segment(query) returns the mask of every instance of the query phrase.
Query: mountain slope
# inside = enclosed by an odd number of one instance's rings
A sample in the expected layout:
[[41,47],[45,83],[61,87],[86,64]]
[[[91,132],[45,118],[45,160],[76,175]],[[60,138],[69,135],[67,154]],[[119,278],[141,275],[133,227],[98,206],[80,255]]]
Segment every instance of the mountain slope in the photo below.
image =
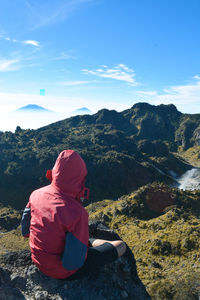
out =
[[173,170],[179,176],[191,167],[171,151],[175,152],[187,146],[192,146],[199,143],[198,132],[200,125],[200,115],[186,115],[179,113],[173,105],[152,106],[144,103],[138,103],[130,109],[120,113],[113,110],[104,109],[93,115],[75,116],[35,130],[25,130],[17,129],[15,133],[8,132],[0,133],[0,162],[1,166],[0,173],[1,178],[0,187],[2,203],[9,203],[18,208],[24,207],[30,193],[36,188],[48,183],[45,178],[46,170],[52,168],[57,155],[64,149],[75,149],[82,155],[86,162],[88,170],[87,184],[91,189],[91,202],[107,198],[117,198],[145,184],[155,181],[162,181],[171,184],[175,181],[171,175]]
[[[153,300],[169,300],[173,299],[178,300],[193,300],[198,299],[199,291],[200,259],[199,261],[200,251],[200,219],[199,221],[200,208],[199,203],[200,191],[181,191],[177,189],[169,187],[163,184],[153,184],[142,187],[138,191],[122,197],[117,201],[107,200],[102,201],[89,205],[87,209],[90,215],[90,220],[103,222],[110,228],[116,230],[133,252],[136,259],[137,268],[139,276]],[[164,209],[160,212],[156,211],[159,207],[169,206],[169,199],[174,200],[169,207]]]

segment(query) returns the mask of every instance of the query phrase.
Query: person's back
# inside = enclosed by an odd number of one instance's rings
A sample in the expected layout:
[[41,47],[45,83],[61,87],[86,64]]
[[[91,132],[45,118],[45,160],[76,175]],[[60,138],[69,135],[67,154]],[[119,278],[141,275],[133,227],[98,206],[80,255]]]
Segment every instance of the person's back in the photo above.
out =
[[124,254],[126,250],[126,246],[124,242],[120,240],[116,241],[110,241],[95,239],[89,239],[88,226],[88,213],[81,204],[80,200],[83,198],[86,190],[85,185],[85,178],[87,174],[86,166],[79,154],[72,150],[65,150],[60,153],[52,170],[48,174],[51,184],[35,191],[31,195],[22,217],[22,233],[24,237],[30,237],[30,245],[32,256],[32,260],[43,273],[51,277],[61,279],[67,278],[74,279],[81,278],[91,272],[96,271],[100,267],[115,260],[120,256]]
[[[79,202],[79,195],[84,187],[84,182],[87,172],[84,162],[76,152],[70,150],[61,152],[52,171],[52,180],[51,184],[35,191],[31,194],[29,202],[26,209],[30,211],[31,215],[30,230],[30,246],[32,255],[32,259],[42,272],[52,277],[59,278],[66,278],[75,272],[84,262],[87,254],[87,248],[89,236],[88,233],[88,215],[86,211]],[[69,259],[61,260],[64,248]],[[73,248],[79,246],[79,253],[75,252]],[[25,231],[24,236],[29,235]],[[63,263],[67,268],[63,268]]]

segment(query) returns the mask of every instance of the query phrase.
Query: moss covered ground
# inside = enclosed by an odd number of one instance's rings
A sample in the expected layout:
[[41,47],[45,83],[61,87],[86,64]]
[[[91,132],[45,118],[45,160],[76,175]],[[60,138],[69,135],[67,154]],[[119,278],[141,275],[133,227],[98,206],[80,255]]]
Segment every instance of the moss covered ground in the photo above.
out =
[[[199,203],[200,195],[200,191],[181,191],[175,188],[171,188],[164,184],[158,183],[154,183],[143,187],[133,193],[124,196],[116,200],[105,200],[90,204],[87,208],[90,216],[90,220],[100,220],[110,228],[114,229],[128,245],[132,251],[136,259],[138,274],[143,283],[146,287],[153,300],[167,299],[184,300],[196,300],[200,294],[200,207]],[[20,226],[7,231],[0,235],[0,255],[9,251],[29,248],[28,239],[24,239],[21,235]],[[2,212],[12,215],[16,215],[2,207]],[[161,198],[158,197],[162,197],[162,205],[155,206],[155,201],[159,202]],[[169,199],[173,199],[173,205],[168,206]],[[166,207],[163,206],[163,198],[166,202]],[[152,200],[154,205],[150,206]]]
[[14,208],[8,207],[0,206],[0,254],[2,254],[10,251],[22,249],[27,249],[28,247],[28,241],[23,238],[21,234],[21,229],[20,225],[21,219],[21,212],[13,209]]
[[[145,203],[147,187],[141,191],[125,196],[114,202],[111,200],[104,201],[102,206],[98,203],[88,207],[91,219],[96,220],[101,220],[118,233],[131,249],[136,259],[138,274],[152,298],[157,300],[164,299],[177,299],[186,300],[199,299],[200,291],[200,223],[198,207],[200,192],[185,192],[171,189],[171,193],[176,194],[176,200],[174,205],[165,209],[161,214],[149,210]],[[145,219],[140,213],[138,207],[146,211]],[[191,207],[188,202],[192,202],[196,208]],[[96,208],[94,212],[94,205]]]

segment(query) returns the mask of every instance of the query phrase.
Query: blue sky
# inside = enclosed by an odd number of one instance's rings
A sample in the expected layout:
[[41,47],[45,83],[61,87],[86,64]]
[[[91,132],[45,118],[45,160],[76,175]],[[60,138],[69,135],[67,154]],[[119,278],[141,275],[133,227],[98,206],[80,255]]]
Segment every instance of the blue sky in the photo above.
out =
[[[146,101],[154,105],[174,103],[179,110],[185,113],[200,113],[200,37],[200,0],[169,0],[165,1],[157,0],[43,0],[0,0],[0,106],[1,112],[7,112],[28,104],[33,103],[40,105],[58,112],[69,112],[81,107],[85,106],[94,112],[104,107],[111,109],[121,110],[131,107],[134,103]],[[45,89],[45,96],[40,96],[40,89]]]

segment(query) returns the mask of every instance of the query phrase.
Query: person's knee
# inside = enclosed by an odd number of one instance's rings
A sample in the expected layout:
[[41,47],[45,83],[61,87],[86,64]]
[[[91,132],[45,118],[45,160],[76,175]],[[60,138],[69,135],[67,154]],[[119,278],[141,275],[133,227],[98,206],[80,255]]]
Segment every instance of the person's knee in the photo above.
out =
[[127,245],[126,247],[126,243],[121,240],[115,240],[117,241],[112,241],[113,247],[114,245],[116,249],[118,254],[118,257],[122,256],[126,251]]
[[107,242],[107,243],[111,243],[116,249],[118,254],[118,257],[122,256],[126,251],[127,245],[126,247],[126,243],[121,240],[110,241],[108,240],[95,239],[92,243],[92,247],[96,247],[101,245]]

